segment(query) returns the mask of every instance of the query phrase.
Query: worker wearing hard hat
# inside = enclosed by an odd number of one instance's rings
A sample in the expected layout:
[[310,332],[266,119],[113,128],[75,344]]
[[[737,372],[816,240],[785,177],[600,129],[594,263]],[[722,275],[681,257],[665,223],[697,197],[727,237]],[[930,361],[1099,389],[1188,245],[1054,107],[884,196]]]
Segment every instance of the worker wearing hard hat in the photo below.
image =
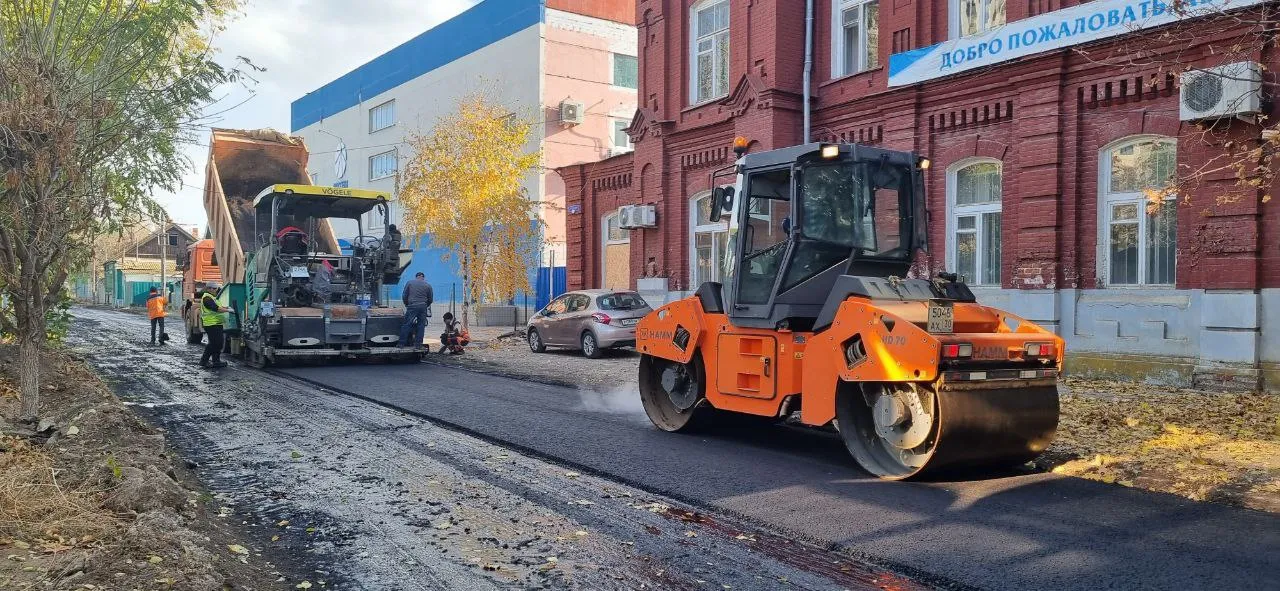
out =
[[218,305],[215,295],[217,288],[212,284],[208,284],[198,296],[200,304],[199,315],[201,325],[208,338],[207,342],[200,361],[200,366],[206,368],[217,368],[224,367],[228,365],[220,359],[224,344],[225,313],[231,309]]

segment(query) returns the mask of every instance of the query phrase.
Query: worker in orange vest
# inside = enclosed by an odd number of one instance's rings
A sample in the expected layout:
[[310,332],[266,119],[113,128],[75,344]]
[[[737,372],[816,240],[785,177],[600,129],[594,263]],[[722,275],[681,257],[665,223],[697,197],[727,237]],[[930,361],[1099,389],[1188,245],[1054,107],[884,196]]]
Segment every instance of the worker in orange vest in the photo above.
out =
[[168,340],[168,336],[165,332],[164,324],[166,315],[167,298],[159,293],[156,287],[151,287],[146,305],[151,326],[151,344],[155,346],[158,338],[160,344],[164,344]]

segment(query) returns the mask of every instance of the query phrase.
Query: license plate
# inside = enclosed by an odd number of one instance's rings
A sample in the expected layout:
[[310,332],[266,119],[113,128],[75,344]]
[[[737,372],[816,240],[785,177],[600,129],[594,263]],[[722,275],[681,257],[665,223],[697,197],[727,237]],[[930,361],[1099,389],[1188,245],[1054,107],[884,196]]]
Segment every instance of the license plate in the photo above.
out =
[[621,325],[625,327],[632,327],[637,325],[640,319],[624,319],[620,321]]
[[927,329],[928,333],[947,334],[953,332],[953,306],[949,303],[930,302],[928,306],[928,312]]

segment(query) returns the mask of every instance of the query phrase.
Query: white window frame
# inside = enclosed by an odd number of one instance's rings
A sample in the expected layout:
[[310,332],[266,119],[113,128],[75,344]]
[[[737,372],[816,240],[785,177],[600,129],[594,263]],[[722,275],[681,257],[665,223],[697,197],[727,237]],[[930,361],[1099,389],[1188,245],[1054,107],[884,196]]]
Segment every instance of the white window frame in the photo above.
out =
[[[614,52],[612,52],[610,59],[610,81],[611,85],[619,89],[638,92],[639,78],[638,57],[631,55]],[[616,78],[617,69],[616,65],[618,56],[622,56],[630,58],[636,62],[636,87],[631,87],[618,85]]]
[[[715,81],[719,79],[717,67],[718,63],[714,58],[717,53],[717,38],[721,32],[731,30],[732,24],[732,15],[727,28],[705,33],[698,30],[698,14],[703,11],[724,3],[731,10],[730,0],[704,0],[690,7],[689,16],[689,65],[690,75],[689,79],[690,87],[689,95],[691,106],[709,102],[727,96],[730,92],[729,87],[731,83],[726,72],[726,83],[724,89],[715,89]],[[711,43],[713,89],[710,96],[698,96],[698,48],[699,42],[708,39]],[[730,48],[726,48],[725,53],[730,56],[727,62],[731,61]],[[731,38],[726,35],[725,40],[726,45],[731,42]],[[729,63],[724,63],[723,68],[729,68]]]
[[[879,47],[868,47],[868,35],[865,12],[869,4],[878,4],[879,0],[832,0],[832,24],[831,33],[832,45],[831,78],[835,79],[860,73],[880,67],[879,58]],[[859,34],[858,38],[860,63],[851,68],[845,62],[844,26],[843,15],[848,10],[858,10]],[[875,55],[876,64],[868,64],[868,57]]]
[[[391,150],[382,152],[369,157],[369,180],[374,181],[392,177],[396,174],[398,167],[395,150]],[[392,166],[390,170],[384,174],[375,176],[375,162],[381,157],[386,157],[390,159]]]
[[603,288],[607,278],[608,246],[613,245],[630,244],[630,230],[626,229],[622,229],[626,237],[622,239],[611,239],[609,233],[609,224],[610,220],[618,218],[620,214],[619,209],[612,212],[601,217],[601,245],[599,266],[600,268],[600,287]]
[[[1177,248],[1175,243],[1172,276],[1174,283],[1148,283],[1146,274],[1147,260],[1146,250],[1148,216],[1146,211],[1147,197],[1142,191],[1118,193],[1111,190],[1112,167],[1111,153],[1129,146],[1151,141],[1174,145],[1174,183],[1177,179],[1177,139],[1172,137],[1149,134],[1126,136],[1105,146],[1098,153],[1098,189],[1097,262],[1099,283],[1108,288],[1127,289],[1174,288],[1177,280]],[[1138,263],[1138,282],[1131,284],[1113,284],[1111,280],[1110,247],[1113,206],[1132,202],[1138,206]],[[1176,206],[1177,195],[1174,191],[1163,196],[1164,206]],[[1175,232],[1177,227],[1175,213]]]
[[[948,0],[949,30],[949,38],[955,39],[960,37],[960,4],[961,0]],[[980,35],[988,31],[1003,25],[999,25],[995,27],[986,27],[986,20],[985,16],[988,11],[989,6],[993,3],[1002,0],[978,0],[980,12],[984,17],[979,25],[979,30],[973,35]],[[1005,0],[1005,22],[1007,25],[1008,19],[1008,2]]]
[[616,210],[611,213],[606,215],[602,218],[603,238],[603,244],[607,245],[630,244],[630,230],[619,226],[620,230],[624,233],[625,238],[615,239],[611,239],[609,235],[609,222],[620,217],[620,211]]
[[[717,239],[716,234],[723,234],[728,235],[729,230],[728,217],[723,217],[720,222],[705,221],[700,224],[698,218],[698,202],[711,196],[711,191],[705,191],[696,194],[689,199],[689,235],[688,239],[689,249],[689,279],[691,288],[695,289],[703,283],[709,281],[719,281],[723,282],[725,269],[719,260],[730,254],[716,252],[720,248],[720,243]],[[697,238],[698,234],[712,234],[712,268],[713,277],[708,278],[698,277],[697,252]],[[725,248],[733,248],[727,239]]]
[[[952,273],[958,272],[958,217],[975,217],[975,227],[973,231],[976,235],[975,272],[980,277],[966,278],[967,283],[972,286],[987,287],[1000,287],[1001,283],[988,281],[988,277],[981,277],[985,268],[985,239],[983,229],[983,215],[990,213],[1002,213],[1003,195],[1003,162],[997,159],[985,157],[975,157],[961,160],[948,167],[946,174],[947,215],[946,222],[946,242],[947,254],[946,267]],[[999,165],[1002,190],[1000,202],[966,205],[958,205],[958,173],[964,169],[974,165],[987,163]]]
[[[375,106],[369,109],[368,113],[369,133],[374,133],[395,126],[397,122],[395,114],[395,99],[391,99]],[[384,125],[379,126],[378,116],[384,109],[390,112],[389,121],[386,121]]]
[[[617,154],[632,151],[634,148],[630,136],[624,131],[630,126],[631,120],[617,117],[610,117],[610,144],[612,149],[612,153]],[[618,141],[619,135],[625,138],[625,142],[620,145]],[[621,128],[617,127],[621,124]]]

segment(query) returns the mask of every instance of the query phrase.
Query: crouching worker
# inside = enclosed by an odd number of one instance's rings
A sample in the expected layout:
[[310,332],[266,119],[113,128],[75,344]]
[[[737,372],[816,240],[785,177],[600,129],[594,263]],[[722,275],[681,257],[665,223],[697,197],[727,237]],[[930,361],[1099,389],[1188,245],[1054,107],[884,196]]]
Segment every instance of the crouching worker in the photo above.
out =
[[442,352],[456,355],[464,353],[464,347],[470,343],[469,331],[461,327],[452,313],[447,313],[443,316],[444,326],[444,331],[441,335]]

